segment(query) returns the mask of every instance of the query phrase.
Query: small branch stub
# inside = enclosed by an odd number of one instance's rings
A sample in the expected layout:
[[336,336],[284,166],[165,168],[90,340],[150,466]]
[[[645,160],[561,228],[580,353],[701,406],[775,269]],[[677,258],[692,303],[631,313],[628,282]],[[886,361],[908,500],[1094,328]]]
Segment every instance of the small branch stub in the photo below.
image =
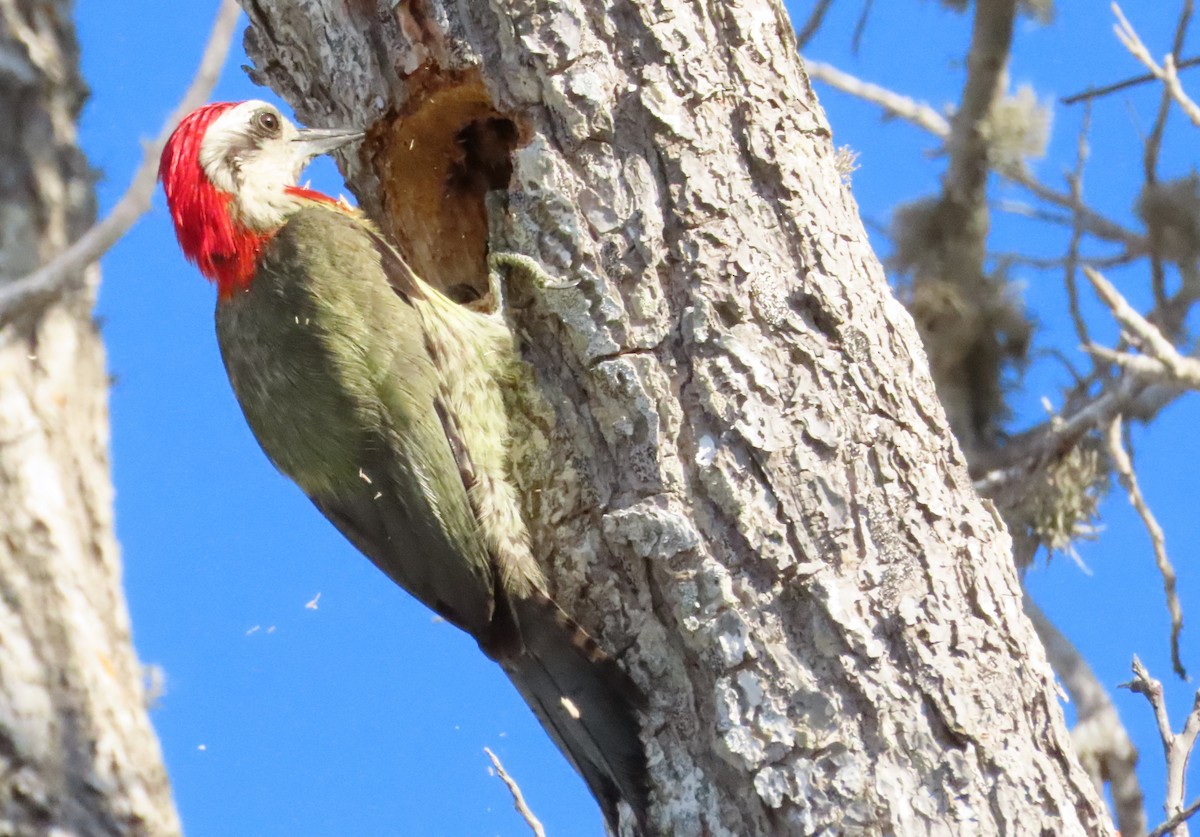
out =
[[512,796],[515,809],[530,827],[536,837],[546,837],[543,825],[528,806],[523,796],[521,789],[514,779],[509,775],[496,755],[490,748],[485,747],[484,751],[491,761],[496,774],[504,783]]

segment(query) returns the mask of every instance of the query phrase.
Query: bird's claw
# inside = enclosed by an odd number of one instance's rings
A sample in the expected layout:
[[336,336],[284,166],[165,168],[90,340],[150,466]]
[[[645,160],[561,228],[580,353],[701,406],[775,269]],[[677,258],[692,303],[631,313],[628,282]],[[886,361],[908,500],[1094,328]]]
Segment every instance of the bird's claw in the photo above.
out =
[[489,255],[488,262],[490,271],[496,274],[501,274],[507,270],[513,270],[522,274],[532,283],[541,289],[562,290],[573,288],[579,285],[579,280],[560,280],[550,276],[538,261],[526,255],[513,252],[497,252]]

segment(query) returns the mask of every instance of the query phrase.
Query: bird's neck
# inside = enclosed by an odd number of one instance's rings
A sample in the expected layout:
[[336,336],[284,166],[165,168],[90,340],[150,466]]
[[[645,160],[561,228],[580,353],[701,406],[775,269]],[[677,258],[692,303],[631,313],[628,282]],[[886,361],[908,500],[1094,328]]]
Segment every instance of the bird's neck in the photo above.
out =
[[223,300],[249,287],[257,270],[259,258],[264,248],[286,223],[291,214],[307,206],[320,205],[345,211],[350,211],[346,205],[321,192],[292,185],[284,190],[292,202],[286,214],[281,215],[279,223],[266,229],[257,229],[246,224],[234,209],[232,196],[213,190],[215,198],[199,209],[206,222],[192,226],[199,232],[181,243],[186,254],[194,260],[201,272],[217,285],[219,298]]

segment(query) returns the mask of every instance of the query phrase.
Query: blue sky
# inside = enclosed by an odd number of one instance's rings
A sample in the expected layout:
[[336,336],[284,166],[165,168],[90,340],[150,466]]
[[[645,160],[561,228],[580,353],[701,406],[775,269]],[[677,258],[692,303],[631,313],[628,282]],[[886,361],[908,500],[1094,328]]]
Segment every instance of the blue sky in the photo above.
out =
[[[118,527],[138,654],[166,671],[166,691],[153,715],[189,837],[241,835],[528,835],[499,780],[489,774],[484,746],[497,751],[552,835],[599,835],[602,821],[583,788],[501,673],[465,636],[436,621],[352,550],[260,453],[232,397],[216,349],[212,323],[213,290],[179,254],[160,194],[151,213],[106,257],[99,312],[113,376],[112,413]],[[81,0],[77,7],[84,73],[93,93],[82,120],[82,143],[101,173],[100,206],[112,206],[140,158],[140,139],[153,136],[190,81],[216,5],[125,1]],[[1097,543],[1080,545],[1090,576],[1060,557],[1034,571],[1029,586],[1064,631],[1081,646],[1105,683],[1124,682],[1133,652],[1166,682],[1176,725],[1190,706],[1193,687],[1170,677],[1167,617],[1147,538],[1121,492],[1113,492],[1104,504],[1105,530]],[[939,105],[957,97],[969,22],[926,0],[876,3],[858,57],[848,51],[859,4],[839,0],[809,54]],[[886,223],[890,206],[931,193],[943,166],[932,140],[836,92],[819,88],[836,140],[861,152],[853,188],[865,218]],[[1071,1],[1050,28],[1021,24],[1012,78],[1033,83],[1040,97],[1061,95],[1139,72],[1112,36],[1107,3]],[[1192,398],[1168,410],[1149,432],[1134,432],[1143,487],[1164,526],[1179,575],[1186,617],[1196,612],[1194,431],[1200,411]],[[1158,93],[1149,87],[1097,106],[1087,199],[1115,217],[1130,219],[1140,165],[1139,135],[1152,120]],[[1141,698],[1118,691],[1117,703],[1140,747],[1152,821],[1161,802],[1163,767],[1151,717]],[[1056,274],[1021,274],[1046,343],[1074,352]],[[1059,108],[1049,157],[1037,169],[1051,183],[1072,161],[1077,112]],[[996,230],[1032,253],[1060,253],[1064,239],[1040,226],[1000,216]],[[1064,373],[1050,362],[1034,363],[1018,419],[1037,420],[1041,395],[1053,397]],[[214,99],[274,98],[245,79],[239,38]],[[1195,136],[1177,120],[1164,156],[1164,174],[1189,172]],[[1133,20],[1153,50],[1164,50],[1173,21],[1143,13]],[[343,186],[331,163],[310,169],[314,185],[336,194]],[[1135,272],[1112,275],[1133,300],[1144,300],[1144,278]],[[1200,672],[1193,632],[1184,629],[1184,661]],[[792,4],[795,20],[806,17],[809,3]]]

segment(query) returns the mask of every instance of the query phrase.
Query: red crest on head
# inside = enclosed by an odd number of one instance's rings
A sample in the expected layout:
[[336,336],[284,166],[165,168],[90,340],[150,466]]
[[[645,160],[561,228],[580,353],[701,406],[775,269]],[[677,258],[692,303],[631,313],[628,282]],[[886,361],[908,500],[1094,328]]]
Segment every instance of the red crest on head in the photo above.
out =
[[254,272],[258,253],[269,236],[246,228],[234,220],[228,208],[233,196],[214,187],[201,166],[199,158],[202,143],[208,129],[215,120],[238,103],[223,102],[206,105],[192,112],[183,119],[167,141],[160,159],[159,178],[162,182],[180,246],[186,258],[196,264],[203,275],[217,283],[220,295],[224,297],[248,283]]

